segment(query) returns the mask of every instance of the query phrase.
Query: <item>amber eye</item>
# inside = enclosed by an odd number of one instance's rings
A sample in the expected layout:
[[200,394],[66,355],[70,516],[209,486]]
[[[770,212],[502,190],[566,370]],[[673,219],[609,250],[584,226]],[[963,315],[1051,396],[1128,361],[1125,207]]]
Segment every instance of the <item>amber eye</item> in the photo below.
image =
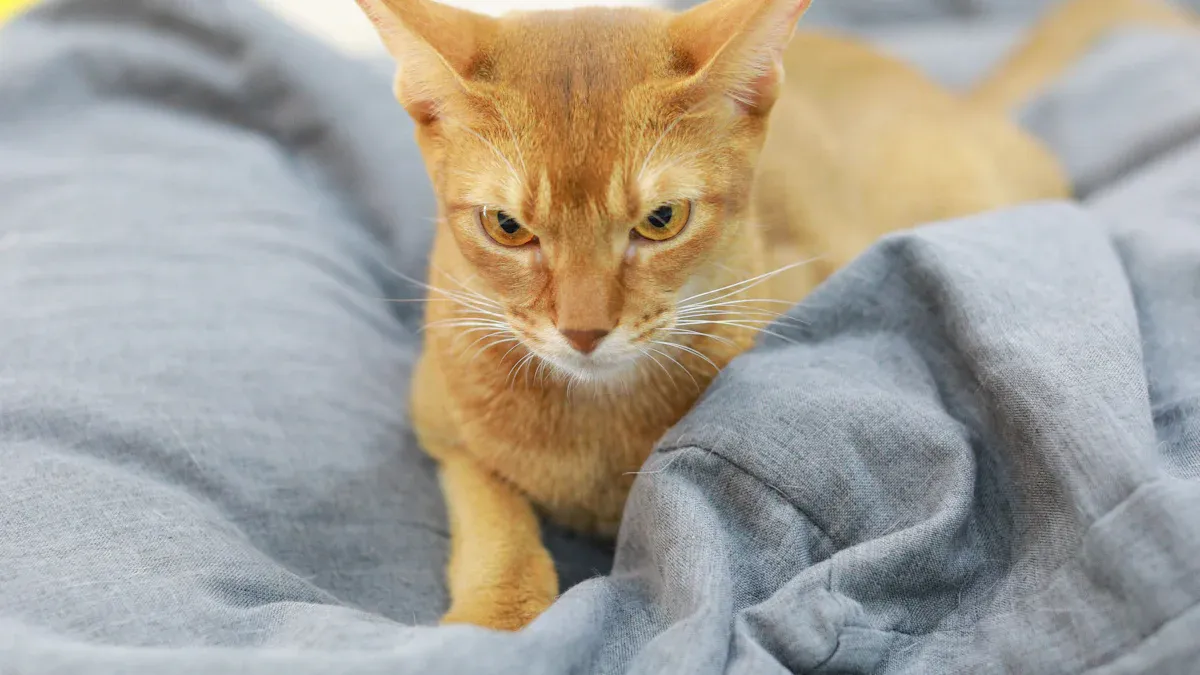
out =
[[509,247],[516,247],[526,245],[534,240],[534,235],[516,219],[502,210],[484,208],[479,211],[480,223],[489,236],[499,244]]
[[687,201],[678,201],[664,204],[657,207],[653,210],[634,228],[634,232],[644,238],[653,241],[665,241],[679,234],[688,223],[691,213],[691,204]]

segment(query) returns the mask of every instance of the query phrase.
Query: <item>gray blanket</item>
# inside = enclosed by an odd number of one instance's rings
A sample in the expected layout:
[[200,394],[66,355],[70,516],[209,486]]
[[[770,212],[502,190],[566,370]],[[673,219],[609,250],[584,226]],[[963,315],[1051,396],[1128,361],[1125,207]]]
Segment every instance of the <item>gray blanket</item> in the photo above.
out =
[[[1200,662],[1200,93],[1200,40],[1133,31],[1115,34],[1023,113],[1023,119],[1063,156],[1087,198],[1080,204],[1040,204],[922,228],[886,239],[793,311],[806,324],[736,360],[648,462],[632,494],[610,576],[602,552],[582,541],[555,539],[565,573],[587,577],[523,634],[432,627],[444,606],[445,523],[432,467],[417,450],[404,417],[407,378],[416,347],[417,306],[383,300],[418,295],[404,277],[421,275],[432,204],[404,115],[389,99],[386,67],[343,59],[240,0],[55,0],[0,33],[0,673],[274,674],[521,673],[1196,673]],[[900,23],[892,3],[857,0],[813,19],[859,28],[952,84],[964,82],[997,57],[1036,2],[968,18],[916,1]]]

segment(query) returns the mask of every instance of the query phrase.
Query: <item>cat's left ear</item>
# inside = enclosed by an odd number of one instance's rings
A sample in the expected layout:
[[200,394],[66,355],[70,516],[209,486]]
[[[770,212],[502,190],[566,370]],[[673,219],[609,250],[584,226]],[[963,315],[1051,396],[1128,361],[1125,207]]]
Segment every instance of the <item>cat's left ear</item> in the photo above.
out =
[[675,17],[671,24],[671,35],[676,48],[688,57],[693,67],[693,73],[687,85],[703,88],[728,96],[751,114],[766,114],[774,103],[783,77],[783,53],[793,34],[797,22],[808,8],[812,0],[710,0]]
[[477,66],[481,49],[495,29],[495,20],[490,17],[429,0],[355,0],[375,26],[384,45],[398,63],[395,87],[398,100],[420,124],[435,120],[448,101],[460,92],[468,90],[472,71]]

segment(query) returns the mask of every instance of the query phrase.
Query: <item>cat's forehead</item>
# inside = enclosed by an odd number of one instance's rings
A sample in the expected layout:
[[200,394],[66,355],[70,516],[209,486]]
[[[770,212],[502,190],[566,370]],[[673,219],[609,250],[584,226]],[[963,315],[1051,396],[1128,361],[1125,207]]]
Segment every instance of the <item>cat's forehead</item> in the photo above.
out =
[[592,9],[569,12],[530,13],[507,19],[489,53],[483,78],[503,93],[497,101],[506,123],[518,128],[528,210],[534,212],[563,209],[584,210],[623,217],[641,208],[632,165],[645,148],[634,142],[656,117],[667,113],[645,85],[677,76],[678,64],[674,63],[665,19],[649,9]]
[[584,8],[579,10],[519,13],[503,18],[476,75],[532,92],[571,97],[602,95],[624,90],[653,78],[667,76],[676,65],[668,29],[668,15],[654,10],[634,8]]

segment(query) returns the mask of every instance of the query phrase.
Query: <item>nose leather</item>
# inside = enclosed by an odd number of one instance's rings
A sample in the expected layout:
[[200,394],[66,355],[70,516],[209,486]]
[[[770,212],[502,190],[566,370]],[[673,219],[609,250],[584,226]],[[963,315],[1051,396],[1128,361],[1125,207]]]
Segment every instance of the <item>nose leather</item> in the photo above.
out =
[[595,350],[600,341],[608,335],[610,331],[604,330],[583,330],[561,329],[560,332],[576,350],[584,354],[589,354]]

